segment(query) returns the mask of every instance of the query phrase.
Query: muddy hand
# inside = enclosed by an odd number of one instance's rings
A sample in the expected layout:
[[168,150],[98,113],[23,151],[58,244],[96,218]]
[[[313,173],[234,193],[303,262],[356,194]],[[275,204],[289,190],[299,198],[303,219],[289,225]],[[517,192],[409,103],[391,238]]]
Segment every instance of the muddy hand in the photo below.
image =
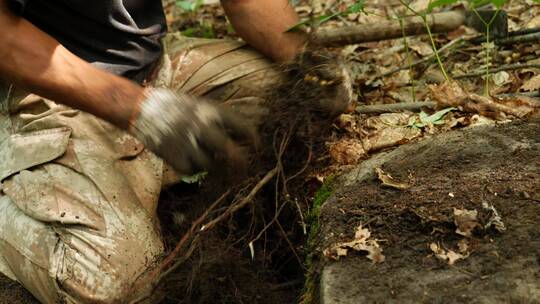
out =
[[298,71],[303,78],[304,84],[312,89],[312,93],[316,100],[317,104],[317,110],[332,116],[336,116],[345,112],[349,112],[353,102],[353,94],[351,78],[345,65],[338,60],[336,56],[324,51],[315,51],[309,49],[298,55],[296,60],[298,67]]
[[177,93],[164,89],[151,89],[147,91],[146,98],[140,105],[138,114],[132,119],[130,129],[131,133],[145,144],[148,148],[167,162],[179,173],[188,174],[210,169],[216,163],[226,161],[239,162],[243,157],[237,154],[242,150],[238,146],[238,142],[251,142],[255,137],[254,128],[238,115],[228,108],[213,105],[207,101],[185,94]]

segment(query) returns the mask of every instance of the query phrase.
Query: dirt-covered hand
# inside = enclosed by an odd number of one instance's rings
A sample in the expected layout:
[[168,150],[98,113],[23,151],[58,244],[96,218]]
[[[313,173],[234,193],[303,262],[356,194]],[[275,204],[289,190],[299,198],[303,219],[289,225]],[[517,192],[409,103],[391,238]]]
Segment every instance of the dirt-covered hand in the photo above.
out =
[[345,65],[336,56],[329,52],[322,50],[315,50],[312,46],[305,51],[299,54],[294,62],[290,71],[295,74],[294,78],[301,78],[303,82],[303,91],[305,91],[308,99],[315,102],[315,110],[331,116],[335,116],[343,113],[349,111],[352,106],[353,98],[352,82],[348,71]]
[[132,120],[130,130],[133,135],[144,143],[146,147],[165,160],[179,173],[188,174],[210,169],[210,167],[218,162],[228,161],[232,160],[237,161],[242,157],[238,156],[240,149],[237,143],[252,141],[255,137],[254,128],[241,117],[228,108],[214,105],[205,100],[186,94],[176,93],[166,89],[151,89],[147,91],[146,98],[141,104],[138,114]]

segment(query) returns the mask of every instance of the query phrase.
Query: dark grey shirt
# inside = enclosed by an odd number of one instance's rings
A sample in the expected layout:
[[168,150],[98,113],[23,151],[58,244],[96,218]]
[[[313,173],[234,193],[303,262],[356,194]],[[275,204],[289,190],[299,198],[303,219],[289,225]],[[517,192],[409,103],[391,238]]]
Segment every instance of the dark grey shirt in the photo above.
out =
[[83,59],[99,67],[119,75],[141,82],[146,78],[152,67],[159,58],[162,50],[159,41],[166,31],[166,23],[161,0],[9,0],[14,10],[35,25],[55,38],[68,49]]

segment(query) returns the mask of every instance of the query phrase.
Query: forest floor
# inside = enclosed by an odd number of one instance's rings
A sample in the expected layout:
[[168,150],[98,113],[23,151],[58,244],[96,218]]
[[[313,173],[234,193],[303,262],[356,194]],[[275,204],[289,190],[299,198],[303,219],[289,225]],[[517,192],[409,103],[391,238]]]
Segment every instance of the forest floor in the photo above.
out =
[[[308,242],[310,232],[317,231],[317,189],[339,176],[356,169],[369,159],[403,145],[413,144],[449,132],[460,132],[476,126],[494,126],[537,117],[538,108],[537,93],[540,86],[540,44],[536,41],[498,45],[473,43],[472,39],[480,34],[462,26],[453,32],[435,35],[433,42],[439,50],[445,72],[457,82],[446,81],[427,35],[353,45],[333,50],[339,54],[352,75],[358,111],[341,115],[322,139],[310,168],[296,185],[303,189],[290,206],[278,206],[271,215],[260,215],[259,220],[245,219],[260,210],[238,213],[225,229],[207,234],[191,258],[166,280],[165,289],[167,293],[164,303],[292,303],[312,300],[312,286],[305,286],[306,273],[309,281],[317,272],[305,256],[325,258],[324,251],[334,243],[347,238],[360,222],[373,229],[379,239],[407,243],[402,260],[368,267],[382,267],[379,274],[394,275],[388,269],[407,263],[434,268],[444,266],[420,259],[412,253],[420,251],[424,256],[449,254],[447,248],[457,248],[459,239],[453,236],[442,248],[439,242],[426,253],[428,238],[418,239],[417,230],[436,233],[455,228],[448,210],[455,207],[461,210],[475,209],[481,198],[473,196],[484,184],[476,182],[475,177],[459,175],[465,164],[461,158],[440,168],[435,164],[417,157],[413,163],[388,169],[397,180],[406,180],[412,168],[421,173],[422,189],[404,194],[390,190],[381,194],[378,181],[366,182],[361,189],[350,189],[344,194],[345,209],[325,207],[328,217],[323,219],[323,230],[333,226],[337,237],[315,245]],[[518,228],[494,242],[509,244],[501,254],[519,256],[513,248],[528,250],[515,242],[529,242],[532,249],[538,250],[532,236],[539,236],[533,228],[538,221],[538,182],[526,181],[527,176],[519,176],[519,165],[528,162],[538,165],[538,159],[528,154],[529,159],[504,166],[504,155],[492,161],[501,165],[488,174],[494,183],[490,191],[520,198],[515,205],[507,208],[499,201],[494,202],[503,218],[512,213],[523,214],[523,225],[513,219],[505,224]],[[187,1],[165,1],[170,29],[194,37],[238,39],[229,24],[221,7],[214,1],[195,7],[186,6]],[[410,15],[398,0],[367,0],[363,12],[340,15],[323,24],[322,28],[338,28],[349,25],[378,23],[397,16]],[[540,28],[540,6],[529,0],[511,1],[503,8],[509,15],[509,31]],[[189,227],[189,223],[203,213],[208,204],[203,204],[185,214],[173,210],[161,210],[163,229],[171,250]],[[178,209],[204,201],[213,202],[221,193],[200,196],[200,192],[211,192],[207,182],[183,184],[164,193],[162,200],[175,203]],[[351,0],[293,1],[301,18],[343,12],[355,2]],[[36,303],[21,287],[0,276],[0,303]],[[368,105],[391,105],[412,102],[435,102],[438,108],[424,107],[396,113],[386,109],[368,114]],[[450,194],[444,186],[450,183],[453,189],[462,189],[451,194],[476,205],[458,204],[453,200],[443,207],[432,205],[418,209],[413,205],[418,201],[440,200]],[[415,0],[410,3],[416,11],[425,8],[430,1]],[[274,197],[274,189],[263,189],[259,196]],[[367,277],[362,284],[384,284],[384,277],[376,282]],[[264,242],[254,242],[253,235],[263,234]],[[407,207],[396,211],[395,206],[401,202]],[[483,72],[486,65],[490,67],[489,78]],[[393,247],[387,250],[390,257],[397,249]],[[482,253],[491,254],[489,248],[482,247]],[[469,254],[455,249],[454,254]],[[173,4],[182,2],[183,10]],[[361,202],[357,197],[372,198]],[[375,202],[386,202],[376,206],[369,205]],[[433,219],[433,214],[447,218]],[[390,213],[388,221],[380,219]],[[457,294],[455,289],[444,295]],[[490,275],[473,272],[474,276]],[[353,216],[346,212],[361,212]],[[523,263],[535,263],[524,258]],[[247,222],[251,228],[241,227]]]
[[[540,303],[540,236],[540,203],[540,121],[532,122],[518,122],[493,126],[484,126],[449,132],[377,155],[341,177],[341,185],[321,208],[320,250],[322,275],[320,280],[322,304],[387,303]],[[387,180],[390,174],[394,183]]]

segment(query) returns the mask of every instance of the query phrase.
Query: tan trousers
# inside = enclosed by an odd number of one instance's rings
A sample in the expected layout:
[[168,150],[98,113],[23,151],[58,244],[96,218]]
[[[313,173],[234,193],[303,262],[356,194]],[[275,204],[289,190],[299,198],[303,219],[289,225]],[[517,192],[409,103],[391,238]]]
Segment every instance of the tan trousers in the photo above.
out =
[[[164,255],[156,211],[159,194],[164,184],[164,164],[133,137],[94,116],[33,95],[24,94],[9,86],[0,89],[0,272],[19,282],[43,303],[129,303],[138,298],[143,290],[132,290],[132,286],[154,267]],[[270,62],[241,43],[233,41],[190,39],[172,33],[164,39],[165,55],[150,85],[180,90],[228,103],[248,113],[254,105],[241,98],[255,96],[279,76]]]

